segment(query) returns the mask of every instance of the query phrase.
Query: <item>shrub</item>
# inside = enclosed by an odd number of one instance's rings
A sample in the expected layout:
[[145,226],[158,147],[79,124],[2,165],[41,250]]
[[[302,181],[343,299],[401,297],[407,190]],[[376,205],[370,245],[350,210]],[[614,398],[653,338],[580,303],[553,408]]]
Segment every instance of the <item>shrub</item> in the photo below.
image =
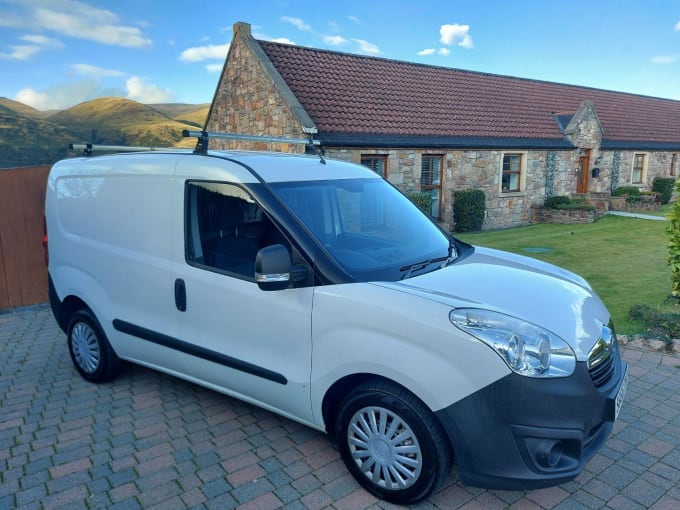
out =
[[558,208],[558,206],[565,204],[571,204],[571,199],[567,196],[551,196],[546,198],[544,204],[545,208],[552,208],[550,209]]
[[612,191],[612,196],[623,196],[625,195],[629,197],[634,196],[639,196],[640,192],[639,188],[632,186],[621,186]]
[[406,195],[412,202],[430,217],[432,210],[432,197],[430,193],[424,192],[410,192],[406,194]]
[[485,212],[485,196],[483,191],[478,189],[455,191],[453,194],[454,201],[453,205],[454,225],[454,231],[459,232],[469,232],[481,230],[483,224]]
[[554,196],[550,197],[547,197],[544,203],[546,208],[562,210],[594,210],[595,206],[589,203],[588,204],[584,198],[578,198],[572,199],[567,196]]
[[[678,200],[666,217],[668,224],[666,228],[666,235],[668,242],[668,247],[669,251],[668,260],[671,270],[672,294],[680,300],[680,200]],[[676,190],[680,193],[680,180],[676,185]]]
[[668,204],[671,199],[675,183],[675,179],[670,177],[658,177],[658,176],[653,179],[652,184],[652,191],[656,192],[661,194],[661,204]]
[[632,320],[637,320],[646,323],[648,332],[650,335],[670,338],[680,338],[680,313],[667,312],[659,311],[648,305],[642,304],[637,304],[630,307],[629,315]]

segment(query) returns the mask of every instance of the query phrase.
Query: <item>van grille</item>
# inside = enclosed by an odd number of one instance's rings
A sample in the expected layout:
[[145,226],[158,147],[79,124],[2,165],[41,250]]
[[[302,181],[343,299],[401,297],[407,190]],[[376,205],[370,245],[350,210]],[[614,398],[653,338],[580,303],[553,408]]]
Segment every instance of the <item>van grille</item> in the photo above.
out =
[[588,369],[595,386],[599,388],[605,385],[611,378],[615,370],[616,335],[610,327],[603,326],[602,334],[590,352],[588,358]]

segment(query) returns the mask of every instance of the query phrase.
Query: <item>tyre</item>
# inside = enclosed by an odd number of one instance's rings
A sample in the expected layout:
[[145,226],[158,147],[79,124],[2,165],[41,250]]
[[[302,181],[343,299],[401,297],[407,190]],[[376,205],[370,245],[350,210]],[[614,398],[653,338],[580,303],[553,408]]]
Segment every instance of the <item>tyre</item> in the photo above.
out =
[[357,387],[346,397],[341,406],[336,423],[336,437],[343,461],[356,480],[370,492],[387,501],[399,504],[413,503],[422,500],[434,491],[446,478],[450,472],[452,463],[452,453],[450,445],[440,425],[431,411],[415,396],[399,386],[387,382],[373,381]]
[[72,362],[82,377],[90,382],[103,382],[111,380],[118,374],[120,367],[120,361],[111,347],[98,321],[88,309],[81,309],[71,316],[67,330],[67,341]]

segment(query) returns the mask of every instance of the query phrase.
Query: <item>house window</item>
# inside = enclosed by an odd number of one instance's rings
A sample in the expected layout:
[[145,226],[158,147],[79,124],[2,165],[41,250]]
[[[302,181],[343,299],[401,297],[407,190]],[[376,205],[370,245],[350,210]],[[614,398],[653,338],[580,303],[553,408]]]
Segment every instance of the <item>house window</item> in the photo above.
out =
[[387,178],[387,156],[383,155],[361,155],[361,164],[369,168],[384,178]]
[[504,192],[518,192],[522,190],[524,159],[524,154],[520,153],[504,153],[502,161],[502,168],[501,191]]
[[432,197],[431,216],[436,219],[441,219],[441,201],[442,179],[442,156],[423,155],[421,165],[421,191],[429,193]]
[[678,163],[679,165],[678,158],[678,154],[674,153],[672,156],[670,172],[670,176],[676,176],[678,173]]
[[645,178],[646,162],[646,154],[635,154],[633,160],[633,164],[631,182],[633,184],[642,184]]

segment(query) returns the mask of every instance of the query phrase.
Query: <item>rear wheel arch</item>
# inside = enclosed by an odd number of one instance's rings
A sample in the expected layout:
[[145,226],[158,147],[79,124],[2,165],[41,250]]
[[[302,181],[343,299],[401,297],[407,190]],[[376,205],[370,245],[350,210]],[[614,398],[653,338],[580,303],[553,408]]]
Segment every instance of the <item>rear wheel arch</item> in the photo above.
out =
[[111,346],[101,325],[91,309],[78,300],[70,302],[72,313],[68,317],[66,332],[69,353],[74,366],[83,378],[91,382],[105,382],[114,379],[120,371],[121,362]]

